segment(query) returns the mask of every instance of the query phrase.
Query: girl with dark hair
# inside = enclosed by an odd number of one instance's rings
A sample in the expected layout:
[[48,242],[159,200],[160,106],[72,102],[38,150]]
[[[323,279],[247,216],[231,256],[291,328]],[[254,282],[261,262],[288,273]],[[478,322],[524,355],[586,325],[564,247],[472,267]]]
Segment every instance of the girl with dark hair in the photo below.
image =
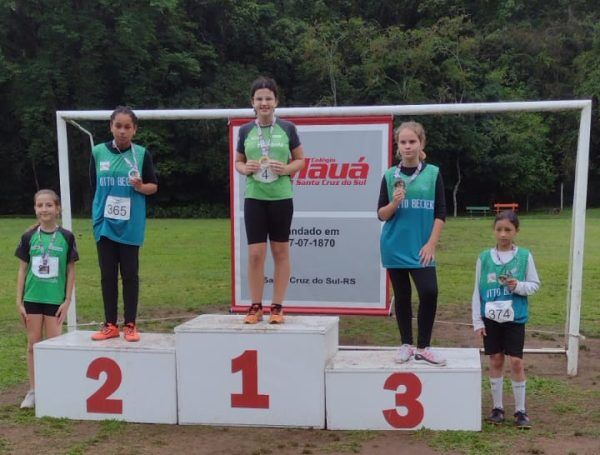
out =
[[477,258],[475,284],[472,299],[472,319],[475,332],[482,337],[486,355],[490,356],[490,366],[489,371],[493,408],[487,420],[497,425],[504,421],[503,392],[503,375],[505,358],[508,357],[511,371],[511,380],[515,404],[515,425],[520,428],[530,428],[531,424],[525,408],[525,391],[526,383],[523,358],[523,351],[525,335],[525,325],[528,320],[528,296],[534,294],[539,289],[540,283],[532,255],[527,249],[515,245],[514,240],[519,230],[519,219],[513,211],[502,211],[495,217],[493,228],[496,244],[494,248],[483,251]]
[[96,145],[93,149],[90,164],[90,180],[94,195],[92,213],[94,236],[97,245],[98,257],[101,274],[101,283],[105,317],[105,322],[101,330],[92,335],[92,340],[103,340],[120,336],[117,324],[118,286],[119,270],[122,278],[124,309],[124,338],[128,341],[138,341],[140,337],[136,327],[136,322],[139,288],[139,247],[143,244],[146,219],[146,197],[157,192],[158,183],[151,155],[147,149],[131,141],[137,131],[137,116],[128,106],[118,106],[113,112],[110,118],[110,129],[113,136],[112,141]]
[[290,228],[293,214],[292,184],[290,176],[304,167],[304,156],[302,147],[294,123],[275,117],[275,110],[278,104],[278,90],[275,80],[261,76],[251,85],[251,104],[256,114],[256,119],[240,127],[235,164],[236,171],[246,176],[244,218],[248,244],[248,278],[251,300],[251,305],[245,319],[246,324],[255,324],[263,319],[262,303],[264,282],[264,268],[268,239],[274,263],[273,292],[269,321],[271,324],[283,323],[283,301],[290,278],[289,241]]

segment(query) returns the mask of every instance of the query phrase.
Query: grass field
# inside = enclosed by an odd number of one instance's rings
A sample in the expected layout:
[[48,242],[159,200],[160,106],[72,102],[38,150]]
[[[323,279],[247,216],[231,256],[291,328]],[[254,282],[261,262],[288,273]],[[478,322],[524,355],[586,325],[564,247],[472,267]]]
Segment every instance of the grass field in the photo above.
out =
[[[600,416],[594,404],[599,398],[597,369],[587,365],[581,367],[585,374],[575,382],[565,378],[564,357],[533,356],[528,358],[528,400],[539,424],[528,436],[507,425],[498,429],[486,423],[481,433],[417,431],[412,434],[389,432],[309,432],[311,443],[305,442],[309,434],[300,430],[261,429],[260,434],[248,429],[128,424],[116,421],[80,422],[65,419],[35,418],[33,411],[19,410],[17,405],[26,381],[25,349],[26,339],[15,312],[14,296],[17,262],[13,255],[20,235],[33,222],[33,218],[2,218],[0,223],[0,391],[5,399],[0,411],[0,426],[10,432],[0,436],[0,453],[27,453],[40,450],[45,453],[161,453],[160,448],[206,453],[273,453],[275,440],[282,453],[369,453],[379,447],[405,447],[410,444],[443,452],[483,454],[492,453],[596,453],[600,434],[597,430]],[[230,241],[228,220],[149,220],[146,243],[141,252],[140,326],[142,330],[170,332],[174,326],[200,313],[226,312],[230,304]],[[532,250],[542,282],[541,290],[531,300],[531,318],[528,328],[562,333],[564,329],[566,290],[571,219],[569,213],[558,216],[542,215],[521,216],[522,229],[516,241]],[[493,244],[490,217],[448,219],[438,252],[438,272],[440,292],[440,317],[463,324],[470,323],[470,298],[473,287],[474,264],[478,253]],[[103,319],[96,254],[89,219],[77,219],[74,224],[81,259],[77,265],[77,303],[78,325],[87,330],[95,328]],[[600,338],[600,305],[595,301],[600,293],[600,257],[595,253],[600,247],[600,210],[589,210],[587,216],[586,241],[581,326],[582,333],[591,338]],[[394,319],[378,317],[341,317],[340,344],[396,345],[398,336]],[[598,340],[582,345],[582,355],[589,358]],[[449,342],[458,331],[443,333],[436,328],[441,343]],[[482,385],[485,410],[489,404],[487,378]],[[565,340],[560,337],[548,336],[547,341],[553,347]],[[199,451],[197,444],[209,440],[206,451]],[[52,451],[43,444],[57,445]],[[143,439],[148,443],[134,449]],[[511,391],[505,385],[507,400]]]
[[[146,242],[141,251],[141,272],[140,319],[171,318],[161,321],[140,323],[142,330],[167,331],[193,314],[215,311],[226,311],[231,300],[229,220],[149,220]],[[566,309],[566,290],[571,219],[568,213],[560,216],[521,216],[522,228],[516,241],[532,250],[542,282],[541,290],[532,298],[530,326],[563,332]],[[438,252],[440,306],[450,309],[456,320],[470,321],[469,304],[473,287],[474,263],[478,252],[493,244],[490,218],[452,218],[447,221]],[[0,362],[0,389],[26,380],[24,356],[25,338],[14,307],[14,290],[18,260],[13,256],[20,234],[34,222],[33,218],[5,218],[0,221]],[[74,226],[80,255],[76,275],[78,324],[92,324],[92,328],[103,320],[96,252],[89,219],[75,219]],[[600,307],[596,299],[600,292],[600,256],[590,253],[600,250],[600,210],[589,210],[587,216],[585,258],[581,326],[582,333],[594,337],[600,336]],[[394,344],[398,335],[393,321],[382,323],[380,318],[362,318],[342,325],[341,338],[357,338],[370,344]]]

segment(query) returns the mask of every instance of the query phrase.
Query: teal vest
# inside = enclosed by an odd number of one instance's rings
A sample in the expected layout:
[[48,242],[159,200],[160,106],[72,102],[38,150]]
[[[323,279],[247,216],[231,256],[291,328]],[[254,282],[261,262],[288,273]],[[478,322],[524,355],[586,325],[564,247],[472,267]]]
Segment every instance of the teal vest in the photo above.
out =
[[494,263],[490,250],[486,250],[480,254],[481,272],[479,284],[479,290],[481,306],[481,314],[485,316],[485,303],[489,301],[506,300],[512,300],[514,313],[514,322],[525,324],[528,320],[528,301],[527,296],[518,295],[510,292],[507,286],[501,284],[498,280],[499,275],[508,274],[520,281],[525,281],[529,255],[529,250],[519,247],[513,259],[507,263],[498,265]]
[[[92,151],[96,167],[96,189],[92,209],[92,218],[95,242],[98,242],[102,236],[120,243],[132,245],[142,245],[144,240],[146,217],[146,196],[137,191],[129,184],[128,175],[131,168],[125,158],[132,164],[136,161],[140,174],[142,170],[146,149],[134,143],[136,160],[134,161],[131,149],[121,154],[116,154],[110,151],[105,143],[94,146]],[[130,199],[130,211],[128,220],[109,218],[105,217],[105,209],[108,196]]]
[[[436,165],[427,164],[416,178],[409,184],[410,177],[401,173],[400,177],[406,182],[406,196],[396,211],[393,217],[386,221],[383,226],[380,239],[380,245],[382,264],[384,268],[422,268],[423,266],[420,262],[419,251],[429,239],[433,228],[434,218],[435,192],[439,169]],[[393,166],[384,173],[388,191],[388,198],[392,202],[394,187],[394,174],[397,168]],[[427,267],[436,266],[433,260]]]

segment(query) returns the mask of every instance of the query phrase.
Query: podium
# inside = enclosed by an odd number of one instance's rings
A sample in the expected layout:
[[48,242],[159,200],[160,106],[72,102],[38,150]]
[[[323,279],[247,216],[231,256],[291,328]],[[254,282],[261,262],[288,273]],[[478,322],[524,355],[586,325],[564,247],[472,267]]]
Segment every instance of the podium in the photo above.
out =
[[393,359],[395,350],[375,351],[340,351],[328,365],[325,372],[326,379],[327,429],[350,430],[412,430],[422,428],[438,430],[481,430],[481,369],[478,349],[433,348],[447,359],[447,365],[443,367],[419,364],[412,361],[402,364],[396,364]]
[[131,343],[118,338],[101,341],[91,341],[91,331],[74,331],[61,336],[43,341],[34,345],[36,407],[36,416],[92,420],[112,419],[143,423],[177,423],[175,345],[175,337],[171,334],[143,333],[140,342]]
[[287,316],[284,325],[269,325],[266,321],[253,325],[244,325],[244,315],[201,315],[176,327],[173,334],[142,333],[140,342],[130,343],[120,338],[98,341],[91,341],[91,331],[76,331],[38,343],[34,347],[36,394],[36,415],[90,420],[115,419],[132,422],[153,423],[321,428],[336,430],[411,430],[418,429],[479,431],[481,427],[481,368],[478,349],[436,348],[447,360],[447,367],[438,367],[414,363],[396,364],[393,359],[395,348],[366,348],[362,350],[338,350],[338,316]]
[[325,394],[324,371],[325,366],[338,350],[338,317],[328,317],[286,316],[285,323],[280,325],[269,325],[266,321],[253,325],[243,324],[244,316],[218,315],[202,315],[175,328],[177,359],[178,405],[179,424],[202,424],[306,427],[325,428]]

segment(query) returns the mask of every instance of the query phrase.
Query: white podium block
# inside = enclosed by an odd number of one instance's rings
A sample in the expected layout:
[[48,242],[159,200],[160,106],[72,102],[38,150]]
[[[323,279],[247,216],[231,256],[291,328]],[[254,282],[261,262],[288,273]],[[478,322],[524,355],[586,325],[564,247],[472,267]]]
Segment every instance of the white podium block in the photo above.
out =
[[481,367],[478,349],[441,348],[437,349],[447,360],[447,367],[438,367],[418,364],[411,361],[404,364],[396,364],[393,359],[394,351],[339,351],[326,367],[326,392],[327,428],[337,430],[410,430],[424,428],[439,430],[468,430],[479,431],[481,427]]
[[175,340],[172,334],[141,333],[141,340],[137,342],[127,342],[120,338],[98,341],[91,341],[91,331],[75,331],[38,343],[34,347],[36,416],[64,417],[73,419],[96,420],[113,419],[144,423],[177,423]]
[[265,321],[255,325],[243,325],[244,316],[224,315],[202,315],[175,328],[177,360],[178,402],[179,424],[209,424],[271,426],[324,427],[325,411],[324,369],[327,361],[333,357],[338,347],[338,317],[328,317],[286,316],[284,325],[270,325]]

